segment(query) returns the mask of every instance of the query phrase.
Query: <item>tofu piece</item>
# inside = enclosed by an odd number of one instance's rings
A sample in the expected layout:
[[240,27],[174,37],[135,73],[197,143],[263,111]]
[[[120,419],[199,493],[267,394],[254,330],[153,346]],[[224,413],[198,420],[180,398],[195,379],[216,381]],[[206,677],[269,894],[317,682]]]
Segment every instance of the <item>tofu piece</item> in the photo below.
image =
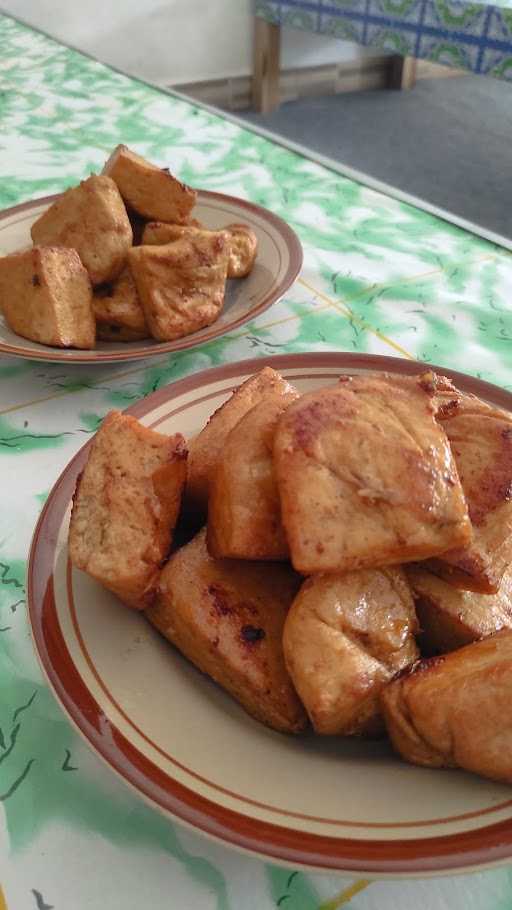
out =
[[443,376],[436,386],[437,417],[448,437],[466,499],[473,530],[473,539],[468,546],[444,553],[442,557],[430,563],[430,569],[456,588],[488,594],[498,593],[502,575],[512,561],[512,414],[489,405],[472,395],[460,392]]
[[151,335],[158,341],[167,341],[182,338],[210,325],[219,317],[224,301],[228,252],[226,242],[222,234],[213,234],[207,238],[190,240],[185,238],[168,245],[133,247],[129,253],[129,263]]
[[286,560],[290,554],[282,522],[279,496],[273,462],[273,441],[278,419],[290,404],[300,396],[296,390],[284,391],[278,388],[273,396],[268,396],[248,412],[231,431],[224,443],[210,489],[207,538],[209,551],[214,557],[262,560]]
[[93,440],[85,468],[77,483],[73,504],[69,534],[69,555],[74,566],[86,572],[120,598],[127,606],[142,609],[149,605],[154,597],[162,563],[170,551],[173,530],[178,516],[186,474],[187,451],[183,437],[179,434],[169,437],[144,427],[133,417],[113,411],[107,415]]
[[[242,224],[231,224],[221,230],[226,237],[229,245],[229,253],[227,277],[232,278],[246,277],[252,269],[257,253],[257,238],[255,233],[249,226]],[[152,245],[166,244],[185,237],[193,238],[198,235],[212,233],[205,228],[189,225],[185,226],[160,222],[149,222],[145,227],[142,240],[143,244]]]
[[471,541],[471,528],[466,503],[446,435],[435,419],[432,397],[416,377],[377,374],[365,376],[343,376],[337,385],[306,394],[288,408],[279,420],[274,441],[274,456],[284,524],[294,568],[304,574],[353,571],[360,568],[373,568],[429,558]]
[[76,250],[94,285],[114,280],[119,274],[125,263],[127,253],[132,244],[132,228],[123,202],[114,182],[108,177],[92,175],[77,186],[64,192],[31,226],[33,244],[69,247]]
[[269,367],[265,367],[236,388],[229,399],[214,412],[201,432],[189,442],[188,472],[186,494],[186,501],[189,511],[206,517],[210,485],[228,435],[245,414],[261,401],[275,396],[292,392],[293,388],[280,374]]
[[197,196],[196,191],[177,180],[170,172],[168,168],[159,168],[132,151],[124,145],[118,145],[106,163],[103,172],[115,181],[124,200],[133,210],[143,217],[150,220],[159,220],[177,223],[186,223],[195,204]]
[[149,331],[129,266],[125,266],[119,277],[111,284],[99,286],[95,290],[93,297],[93,308],[97,326],[98,337],[107,340],[138,340],[150,337]]
[[422,564],[407,567],[407,575],[413,591],[421,633],[420,643],[424,653],[433,654],[451,651],[492,634],[502,628],[512,628],[512,567],[503,576],[498,592],[494,595],[484,595],[469,591],[458,590],[448,583],[425,569]]
[[282,633],[285,617],[300,582],[289,566],[235,561],[214,560],[208,553],[204,528],[193,540],[173,555],[162,572],[157,600],[145,613],[149,621],[193,663],[234,697],[250,715],[275,730],[293,733],[301,731],[306,726],[306,716],[285,667],[282,646]]
[[230,243],[230,255],[228,269],[228,278],[239,278],[246,277],[252,270],[257,255],[258,243],[257,237],[254,231],[248,225],[240,223],[231,223],[223,229],[228,235]]
[[36,247],[0,258],[0,310],[12,331],[30,340],[47,345],[92,350],[95,346],[95,324],[92,308],[92,290],[88,274],[75,250],[56,247]]
[[417,623],[411,591],[401,568],[362,570],[345,574],[315,575],[304,582],[287,615],[283,636],[283,644],[286,666],[316,732],[322,734],[359,734],[376,735],[384,730],[379,704],[379,694],[385,684],[399,671],[412,664],[420,656],[414,639]]
[[395,749],[407,761],[427,767],[459,767],[494,780],[512,783],[512,631],[507,629],[481,641],[470,644],[449,654],[420,661],[409,674],[400,676],[385,687],[381,694],[381,704],[390,738]]

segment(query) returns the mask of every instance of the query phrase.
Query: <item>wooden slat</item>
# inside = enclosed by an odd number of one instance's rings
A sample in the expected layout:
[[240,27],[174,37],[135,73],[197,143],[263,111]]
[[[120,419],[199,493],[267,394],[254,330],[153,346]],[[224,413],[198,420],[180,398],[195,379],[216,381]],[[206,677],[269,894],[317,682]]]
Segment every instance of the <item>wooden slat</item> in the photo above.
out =
[[254,21],[254,57],[253,94],[253,106],[256,111],[266,113],[276,109],[279,105],[280,40],[280,26],[256,17]]
[[390,60],[389,83],[389,87],[393,89],[410,89],[414,87],[416,80],[417,61],[415,57],[394,55]]

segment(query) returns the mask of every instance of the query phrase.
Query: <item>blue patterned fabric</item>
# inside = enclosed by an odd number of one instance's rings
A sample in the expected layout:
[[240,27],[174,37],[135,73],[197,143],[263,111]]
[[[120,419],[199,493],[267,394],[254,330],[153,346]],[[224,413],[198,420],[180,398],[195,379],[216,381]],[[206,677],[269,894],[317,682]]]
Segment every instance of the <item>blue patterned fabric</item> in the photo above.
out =
[[458,67],[476,73],[512,80],[512,0],[504,0],[498,5],[462,0],[324,0],[253,0],[254,14],[268,21],[347,40],[393,52],[404,56],[408,55],[449,66]]

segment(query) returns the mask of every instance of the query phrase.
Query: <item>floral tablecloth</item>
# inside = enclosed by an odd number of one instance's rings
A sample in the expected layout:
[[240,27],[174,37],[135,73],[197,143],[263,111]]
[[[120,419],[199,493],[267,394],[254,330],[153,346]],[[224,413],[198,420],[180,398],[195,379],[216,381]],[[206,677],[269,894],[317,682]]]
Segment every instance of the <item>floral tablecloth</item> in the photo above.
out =
[[5,17],[0,18],[0,207],[60,190],[101,166],[108,152],[121,140],[176,172],[189,183],[246,197],[275,211],[290,223],[303,241],[306,261],[300,278],[282,301],[246,327],[194,350],[134,364],[65,367],[0,357],[0,910],[134,910],[140,907],[227,910],[333,910],[351,901],[356,910],[445,910],[504,910],[512,905],[512,882],[508,868],[462,877],[410,882],[369,882],[283,869],[229,850],[159,816],[112,776],[76,735],[42,679],[27,629],[25,581],[26,559],[35,520],[59,472],[112,407],[124,407],[181,376],[221,362],[290,351],[346,350],[415,357],[472,373],[510,388],[512,384],[512,259],[509,253],[427,214],[368,189],[213,114],[111,70]]
[[512,0],[495,0],[494,4],[479,0],[253,0],[254,14],[268,21],[338,38],[389,51],[402,56],[412,56],[448,66],[464,69],[474,73],[512,80]]

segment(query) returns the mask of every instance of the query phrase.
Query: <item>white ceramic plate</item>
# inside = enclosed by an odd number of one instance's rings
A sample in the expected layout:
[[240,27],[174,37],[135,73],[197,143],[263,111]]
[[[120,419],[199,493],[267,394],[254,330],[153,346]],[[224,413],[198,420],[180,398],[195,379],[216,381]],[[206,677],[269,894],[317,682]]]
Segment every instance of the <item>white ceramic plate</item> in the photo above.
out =
[[[159,809],[230,845],[294,866],[334,869],[373,876],[428,875],[510,861],[512,857],[512,788],[459,771],[424,769],[403,763],[386,744],[339,738],[281,735],[252,720],[229,696],[186,661],[137,613],[128,609],[86,575],[71,568],[68,560],[67,537],[72,493],[87,456],[87,446],[69,463],[50,495],[34,534],[29,567],[29,606],[35,645],[46,675],[64,709],[94,750],[122,777]],[[238,384],[269,363],[304,392],[336,381],[340,373],[381,370],[412,374],[425,368],[420,364],[392,358],[339,353],[286,355],[222,366],[167,386],[127,410],[148,425],[168,433],[195,434]],[[445,371],[460,387],[512,411],[512,394],[472,378]]]
[[[223,335],[257,316],[281,298],[294,281],[301,268],[303,256],[301,244],[295,233],[282,219],[265,209],[241,199],[218,193],[199,191],[197,203],[192,214],[209,228],[221,228],[233,222],[243,222],[252,227],[258,237],[258,255],[254,266],[248,278],[228,281],[224,307],[218,319],[210,326],[176,341],[162,343],[149,339],[137,342],[121,343],[98,342],[94,351],[84,351],[46,346],[23,338],[11,331],[0,314],[0,352],[36,360],[71,363],[99,363],[134,360],[193,347]],[[22,204],[0,212],[0,255],[4,255],[31,245],[30,229],[33,222],[58,196],[52,196]]]

